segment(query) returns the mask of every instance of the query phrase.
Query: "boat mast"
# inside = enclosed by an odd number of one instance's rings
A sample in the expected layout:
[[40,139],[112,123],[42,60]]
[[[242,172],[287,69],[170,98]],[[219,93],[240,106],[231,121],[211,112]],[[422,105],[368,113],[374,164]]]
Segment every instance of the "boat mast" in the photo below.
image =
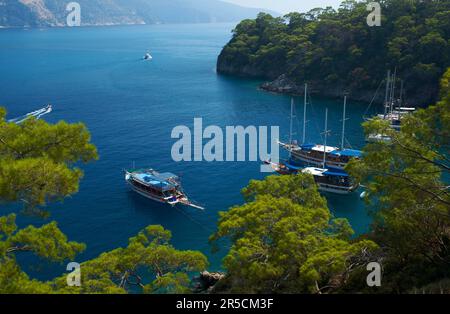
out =
[[404,86],[404,82],[402,79],[401,81],[400,94],[399,99],[399,103],[398,107],[399,111],[403,104],[403,100]]
[[326,158],[327,140],[327,136],[329,131],[328,130],[328,108],[326,108],[325,119],[325,124],[324,141],[324,148],[323,165],[323,169],[325,169],[326,165]]
[[391,120],[393,120],[393,116],[392,115],[394,110],[395,94],[396,80],[397,68],[395,68],[395,69],[392,82],[391,99],[391,103],[390,110]]
[[293,125],[294,107],[294,99],[292,96],[291,101],[291,106],[290,123],[290,129],[289,140],[290,150],[292,150],[293,136]]
[[345,142],[345,134],[346,120],[346,111],[347,99],[347,95],[345,95],[344,98],[344,107],[343,112],[342,129],[342,133],[341,146],[341,150],[344,150]]
[[401,79],[400,96],[399,94],[398,109],[398,119],[401,120],[401,109],[403,105],[403,97],[404,85],[404,81],[402,80]]
[[391,75],[390,68],[387,73],[386,90],[385,94],[385,98],[384,107],[385,105],[384,112],[384,118],[386,118],[388,105],[389,105],[388,100],[390,89],[390,81]]
[[306,122],[307,104],[307,94],[308,84],[306,83],[305,82],[304,100],[304,105],[303,122],[303,142],[301,143],[305,144],[306,140]]

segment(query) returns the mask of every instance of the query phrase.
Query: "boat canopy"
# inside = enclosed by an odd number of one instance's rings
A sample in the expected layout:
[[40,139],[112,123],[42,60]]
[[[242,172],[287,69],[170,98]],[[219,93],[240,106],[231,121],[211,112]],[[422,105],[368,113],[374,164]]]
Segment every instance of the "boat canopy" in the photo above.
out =
[[331,152],[331,154],[337,156],[354,157],[362,157],[362,152],[359,150],[347,149],[343,149],[345,150],[338,150]]
[[323,153],[325,151],[327,154],[337,150],[339,149],[336,147],[320,145],[316,145],[310,150]]
[[149,186],[151,186],[158,189],[161,189],[163,192],[172,190],[176,188],[176,184],[173,183],[168,181],[170,179],[175,179],[178,177],[177,176],[171,173],[151,174],[143,172],[141,173],[137,173],[133,174],[133,177],[137,180]]
[[311,150],[317,145],[315,144],[303,144],[302,146],[301,144],[301,149],[307,150]]
[[314,151],[330,153],[339,149],[336,147],[319,145],[317,144],[304,144],[300,146],[301,150],[310,151]]
[[165,173],[152,174],[161,180],[166,180],[173,179],[178,180],[178,176],[174,174],[169,172],[165,172]]

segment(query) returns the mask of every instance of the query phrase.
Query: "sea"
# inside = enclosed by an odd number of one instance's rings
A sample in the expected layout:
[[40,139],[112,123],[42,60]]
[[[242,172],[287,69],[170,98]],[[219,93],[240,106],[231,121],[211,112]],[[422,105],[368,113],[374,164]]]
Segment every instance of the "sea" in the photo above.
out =
[[[288,140],[290,131],[290,96],[267,93],[259,89],[261,81],[218,75],[215,70],[217,58],[222,48],[231,38],[234,24],[188,24],[36,29],[0,29],[0,106],[6,107],[9,119],[20,116],[49,104],[53,104],[54,112],[42,118],[52,123],[62,120],[70,122],[83,122],[92,134],[92,141],[98,148],[100,159],[93,163],[76,165],[85,171],[79,192],[61,202],[48,205],[51,215],[48,219],[19,215],[17,221],[21,228],[31,224],[38,226],[56,220],[60,228],[71,240],[85,243],[88,248],[73,261],[82,262],[95,257],[103,252],[127,245],[127,240],[149,225],[162,225],[173,233],[172,243],[178,250],[200,250],[208,257],[211,271],[223,270],[221,262],[230,247],[225,242],[218,253],[213,253],[208,238],[216,229],[219,213],[244,202],[240,191],[252,180],[260,180],[270,174],[260,172],[261,161],[231,162],[175,162],[170,151],[176,140],[171,137],[172,131],[176,126],[186,126],[192,130],[195,118],[203,118],[203,126],[279,126],[281,140]],[[123,170],[134,166],[172,172],[181,177],[184,189],[191,198],[205,207],[204,211],[193,208],[171,207],[153,202],[131,191],[125,182]],[[339,146],[341,138],[343,100],[313,96],[307,105],[307,142],[322,143],[326,108],[328,108],[329,145]],[[347,218],[357,235],[368,231],[370,220],[359,192],[347,196],[325,195],[330,209],[334,216]],[[365,143],[361,124],[368,107],[367,103],[349,102],[347,107],[346,142],[349,147],[360,149]],[[62,274],[66,271],[65,264],[48,264],[26,253],[18,258],[31,277],[46,280]],[[303,97],[295,98],[294,138],[301,140],[303,125]],[[21,204],[0,204],[0,215],[19,211]],[[153,57],[153,61],[144,61],[143,56],[148,50]]]

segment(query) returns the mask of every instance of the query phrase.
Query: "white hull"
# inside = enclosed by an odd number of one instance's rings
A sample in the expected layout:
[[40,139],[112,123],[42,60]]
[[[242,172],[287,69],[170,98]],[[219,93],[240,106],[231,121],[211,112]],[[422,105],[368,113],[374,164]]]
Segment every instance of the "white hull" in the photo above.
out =
[[352,193],[357,189],[353,187],[348,189],[344,189],[334,186],[318,183],[319,189],[319,191],[324,192],[330,193],[343,195],[347,195]]
[[176,203],[170,203],[165,200],[154,196],[143,191],[142,191],[134,186],[132,184],[128,183],[132,190],[137,193],[151,200],[155,201],[159,203],[168,204],[172,206],[176,205]]
[[[303,155],[298,153],[299,152],[292,151],[292,155],[294,159],[304,163],[308,166],[318,167],[322,167],[323,165],[323,159],[320,160],[315,158],[307,158]],[[337,169],[344,170],[347,164],[343,163],[338,163],[334,162],[326,161],[326,166],[329,166]]]
[[319,191],[337,194],[345,195],[349,194],[353,192],[357,189],[359,185],[353,185],[345,184],[337,185],[333,182],[327,180],[327,176],[324,174],[328,171],[326,169],[316,168],[309,167],[302,170],[302,173],[310,174],[313,175],[315,181],[318,187]]
[[391,137],[380,134],[372,134],[374,135],[369,135],[366,140],[367,142],[372,143],[381,142],[385,143],[389,143],[393,140],[392,139]]

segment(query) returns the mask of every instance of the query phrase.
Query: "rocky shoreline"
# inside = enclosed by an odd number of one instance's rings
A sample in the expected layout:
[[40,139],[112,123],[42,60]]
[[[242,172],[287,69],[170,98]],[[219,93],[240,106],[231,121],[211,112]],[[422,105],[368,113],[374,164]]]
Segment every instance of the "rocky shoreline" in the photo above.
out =
[[[317,95],[328,98],[341,99],[345,93],[347,95],[349,100],[368,103],[368,104],[372,102],[376,105],[380,105],[384,103],[384,88],[380,88],[377,93],[376,89],[351,90],[347,90],[345,86],[336,85],[330,86],[324,85],[320,82],[309,82],[309,92],[313,95]],[[304,93],[304,84],[299,85],[293,80],[289,78],[286,74],[283,74],[274,80],[265,82],[260,85],[260,89],[269,92],[281,94],[286,94],[296,96],[302,96]],[[405,96],[405,103],[407,106],[422,107],[426,107],[434,102],[429,100],[433,97],[433,91],[425,90],[424,91],[417,93],[412,97]]]
[[[233,60],[226,57],[223,50],[218,58],[217,65],[217,73],[223,75],[245,78],[268,80],[260,85],[260,89],[269,92],[280,94],[286,94],[296,96],[302,96],[304,93],[304,85],[298,83],[286,74],[270,73],[266,73],[261,70],[249,65],[245,65],[241,66],[234,64]],[[380,86],[379,90],[373,89],[355,89],[349,90],[348,87],[341,84],[328,85],[321,81],[317,80],[308,82],[309,87],[308,90],[312,95],[335,99],[342,99],[344,94],[347,94],[349,100],[354,101],[363,102],[368,104],[372,102],[376,105],[382,105],[384,102],[384,86]],[[405,94],[405,105],[416,107],[425,107],[436,102],[435,98],[438,94],[437,85],[434,89],[428,85],[427,88],[411,93],[412,95]]]
[[[317,82],[309,83],[309,92],[313,95],[319,95],[328,98],[342,98],[344,94],[347,94],[350,100],[369,103],[373,101],[374,104],[383,104],[384,100],[384,96],[383,91],[379,91],[375,96],[376,90],[347,91],[344,86],[324,86]],[[274,80],[266,82],[260,85],[260,88],[265,91],[281,94],[286,94],[296,96],[300,96],[304,95],[304,85],[299,85],[284,74]]]

